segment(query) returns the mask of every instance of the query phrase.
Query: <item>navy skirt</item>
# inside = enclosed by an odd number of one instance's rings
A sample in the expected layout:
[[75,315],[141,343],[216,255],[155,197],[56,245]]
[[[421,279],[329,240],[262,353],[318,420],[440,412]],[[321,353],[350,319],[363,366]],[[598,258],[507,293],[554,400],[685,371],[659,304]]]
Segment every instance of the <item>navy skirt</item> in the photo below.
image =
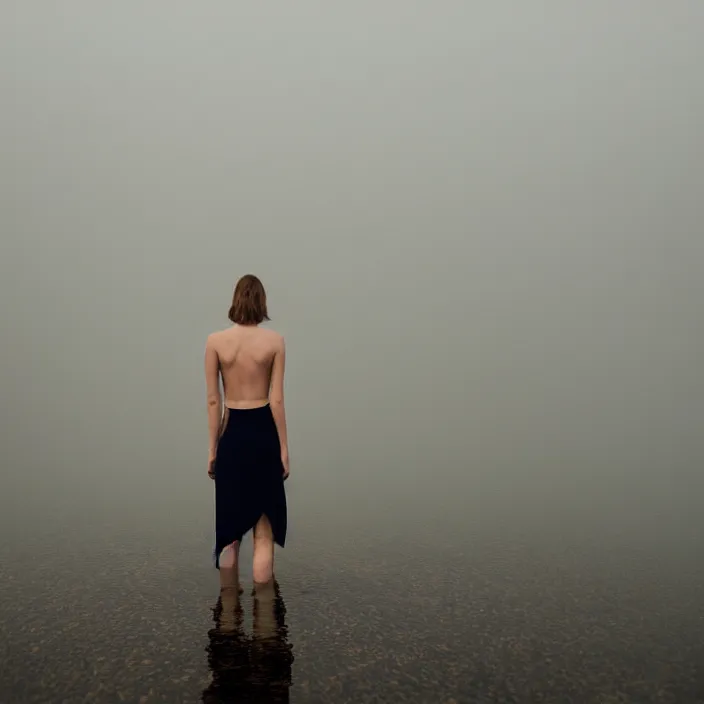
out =
[[215,465],[215,543],[214,554],[215,566],[219,569],[219,557],[222,550],[235,541],[240,541],[247,532],[253,528],[262,516],[268,517],[272,527],[275,542],[284,548],[287,529],[287,507],[279,438],[270,405],[249,409],[225,409],[224,427],[218,443]]

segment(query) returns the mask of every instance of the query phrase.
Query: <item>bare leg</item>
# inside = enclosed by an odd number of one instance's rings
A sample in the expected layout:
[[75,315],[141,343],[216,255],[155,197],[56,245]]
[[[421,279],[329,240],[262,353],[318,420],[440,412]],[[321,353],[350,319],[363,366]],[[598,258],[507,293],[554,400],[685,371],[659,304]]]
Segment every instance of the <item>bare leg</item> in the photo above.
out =
[[243,611],[239,599],[239,591],[236,589],[224,589],[221,593],[221,604],[222,608],[218,624],[220,631],[228,633],[234,633],[242,629],[243,615]]
[[288,702],[291,683],[291,667],[293,660],[292,648],[287,641],[287,632],[284,614],[285,610],[276,582],[274,578],[265,584],[255,582],[253,592],[254,600],[250,665],[255,679],[264,684],[260,695],[262,701],[275,702]]
[[239,548],[239,542],[235,541],[224,548],[220,554],[219,560],[221,591],[232,590],[240,592],[238,568]]
[[262,515],[256,525],[253,532],[253,541],[254,545],[253,556],[253,579],[255,583],[264,584],[272,580],[273,576],[274,548],[273,532],[269,519],[264,515]]
[[273,578],[266,583],[259,583],[255,582],[253,592],[254,599],[253,620],[253,634],[255,638],[264,639],[269,639],[274,638],[277,634],[277,625],[275,613],[275,602],[276,598],[275,583]]

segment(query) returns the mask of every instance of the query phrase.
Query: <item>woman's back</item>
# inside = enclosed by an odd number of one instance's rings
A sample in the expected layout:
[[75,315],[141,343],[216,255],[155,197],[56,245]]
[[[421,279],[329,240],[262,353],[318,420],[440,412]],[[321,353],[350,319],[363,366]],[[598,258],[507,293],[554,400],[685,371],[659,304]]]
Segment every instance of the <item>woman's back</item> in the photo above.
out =
[[230,408],[244,408],[266,403],[269,398],[273,363],[277,353],[281,347],[281,336],[272,330],[253,326],[244,326],[236,325],[231,328],[215,333],[211,337],[212,345],[217,353],[223,386],[225,405]]

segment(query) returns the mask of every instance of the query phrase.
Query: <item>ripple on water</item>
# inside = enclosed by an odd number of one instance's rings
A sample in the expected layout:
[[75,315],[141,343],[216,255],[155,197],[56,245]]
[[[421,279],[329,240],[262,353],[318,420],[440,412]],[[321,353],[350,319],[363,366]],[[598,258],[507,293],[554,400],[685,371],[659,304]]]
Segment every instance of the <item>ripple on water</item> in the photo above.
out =
[[[224,701],[236,688],[262,696],[263,682],[277,680],[277,690],[268,692],[269,701],[330,702],[599,702],[704,702],[704,640],[704,581],[701,569],[675,571],[675,564],[614,546],[593,548],[515,540],[474,540],[461,546],[375,542],[371,537],[331,544],[319,538],[279,554],[279,590],[274,601],[260,600],[256,623],[256,598],[246,589],[241,599],[241,636],[219,632],[217,576],[208,563],[210,544],[203,532],[170,546],[135,531],[123,530],[100,536],[63,536],[64,540],[27,541],[32,549],[14,553],[5,548],[0,573],[0,600],[4,635],[0,649],[0,702],[149,702]],[[273,631],[257,641],[263,622]]]

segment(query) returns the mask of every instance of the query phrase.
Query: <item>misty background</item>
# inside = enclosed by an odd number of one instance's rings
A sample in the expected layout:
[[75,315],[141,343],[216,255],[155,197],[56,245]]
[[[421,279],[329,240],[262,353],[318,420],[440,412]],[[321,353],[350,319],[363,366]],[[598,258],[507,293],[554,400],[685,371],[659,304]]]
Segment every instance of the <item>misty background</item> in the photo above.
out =
[[149,2],[101,3],[73,0],[63,3],[3,3],[0,24],[1,133],[0,284],[2,440],[1,512],[4,545],[22,549],[23,533],[54,515],[47,541],[70,524],[92,530],[139,514],[138,526],[207,532],[212,522],[212,486],[206,477],[207,429],[202,357],[207,334],[224,326],[234,283],[245,272],[259,275],[268,290],[271,325],[287,337],[287,402],[293,463],[289,491],[292,551],[317,535],[330,546],[366,530],[379,541],[461,534],[541,531],[640,545],[665,544],[692,563],[700,546],[703,442],[704,152],[703,5],[695,0],[675,1],[322,3]]

